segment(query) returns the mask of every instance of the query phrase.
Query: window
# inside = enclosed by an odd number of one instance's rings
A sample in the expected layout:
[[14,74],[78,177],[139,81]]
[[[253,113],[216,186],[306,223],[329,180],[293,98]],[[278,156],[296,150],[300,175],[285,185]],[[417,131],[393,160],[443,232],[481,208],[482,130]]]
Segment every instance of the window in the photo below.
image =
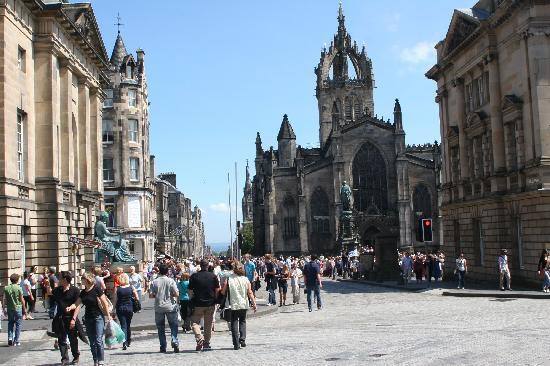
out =
[[25,128],[24,117],[23,112],[19,111],[17,113],[17,164],[18,180],[23,181],[25,178]]
[[470,83],[465,86],[466,112],[470,112],[476,110],[489,102],[489,76],[488,72],[484,72],[481,76],[475,79]]
[[460,235],[460,224],[458,220],[454,220],[453,223],[453,233],[455,249],[455,257],[458,257],[462,250],[461,248]]
[[319,187],[314,191],[310,202],[311,212],[311,221],[313,225],[312,230],[314,234],[330,234],[329,207],[329,201],[328,197],[324,191]]
[[17,66],[20,71],[25,72],[26,70],[26,52],[23,48],[19,47],[18,46],[17,61]]
[[106,89],[105,91],[106,97],[104,101],[104,107],[113,107],[113,90],[111,89]]
[[137,105],[137,101],[136,90],[128,90],[128,103],[130,107],[136,107]]
[[126,77],[130,79],[133,78],[133,70],[131,65],[127,65],[126,68]]
[[134,181],[138,181],[139,179],[139,159],[137,158],[132,157],[129,159],[130,171],[130,180]]
[[102,123],[102,127],[103,131],[102,136],[102,141],[105,143],[110,143],[114,142],[113,121],[111,120],[103,120]]
[[361,212],[365,212],[375,214],[386,210],[388,201],[387,192],[386,169],[385,162],[379,150],[372,144],[366,143],[361,148],[354,159],[353,164],[353,187],[354,203],[355,209]]
[[131,120],[133,119],[129,120],[128,121],[128,129],[129,141],[134,142],[138,142],[138,121],[136,120]]
[[345,119],[348,123],[349,122],[353,120],[353,114],[352,116],[353,110],[352,100],[351,97],[345,97],[344,102],[345,100]]
[[519,217],[515,217],[514,222],[515,226],[514,224],[515,237],[517,246],[518,254],[517,259],[519,266],[520,270],[524,268],[524,259],[522,233],[522,227],[521,218]]
[[113,159],[111,158],[104,158],[103,161],[103,180],[106,181],[114,181],[114,176]]
[[472,234],[474,249],[476,255],[477,265],[484,267],[484,242],[482,229],[482,225],[480,219],[472,219]]
[[298,237],[297,222],[296,206],[294,200],[288,195],[283,202],[283,239],[292,239]]
[[116,199],[114,198],[106,198],[105,201],[105,211],[108,213],[109,217],[107,225],[109,227],[116,227]]

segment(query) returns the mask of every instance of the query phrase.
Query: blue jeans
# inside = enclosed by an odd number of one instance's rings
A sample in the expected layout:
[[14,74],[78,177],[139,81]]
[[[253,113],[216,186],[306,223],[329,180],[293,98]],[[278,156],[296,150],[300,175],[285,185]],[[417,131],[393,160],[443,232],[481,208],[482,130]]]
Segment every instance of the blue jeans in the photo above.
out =
[[128,345],[131,343],[131,323],[133,316],[133,310],[130,308],[122,307],[116,309],[116,313],[120,323],[120,325],[124,333],[126,340],[125,344]]
[[543,289],[546,288],[550,287],[550,271],[546,270],[544,272],[544,280]]
[[311,311],[312,307],[312,292],[313,292],[317,302],[317,307],[320,308],[322,307],[322,303],[320,293],[320,287],[318,284],[311,286],[306,286],[307,299],[308,307]]
[[19,342],[20,335],[22,322],[22,309],[15,310],[7,310],[8,316],[8,339],[15,343]]
[[465,271],[461,271],[459,270],[457,271],[458,279],[458,287],[462,288],[464,287]]
[[162,350],[166,350],[167,344],[166,340],[165,325],[165,316],[168,321],[171,332],[171,339],[172,345],[179,345],[178,336],[178,311],[173,311],[171,312],[155,312],[155,321],[158,332],[160,347]]
[[92,354],[94,362],[104,362],[104,348],[103,337],[104,333],[105,323],[103,316],[99,316],[95,317],[85,317],[84,320]]
[[275,279],[271,279],[267,281],[268,297],[268,304],[272,304],[275,305],[276,303],[276,298],[274,286],[275,286]]

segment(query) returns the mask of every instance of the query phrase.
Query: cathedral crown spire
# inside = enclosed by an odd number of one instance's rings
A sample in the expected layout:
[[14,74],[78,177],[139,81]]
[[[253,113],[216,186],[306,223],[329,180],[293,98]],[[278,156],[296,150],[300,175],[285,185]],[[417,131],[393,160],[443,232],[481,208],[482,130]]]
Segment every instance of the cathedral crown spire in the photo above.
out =
[[295,140],[296,136],[290,123],[287,114],[283,115],[283,119],[277,139],[278,141],[283,140],[291,140],[291,139]]
[[340,29],[340,28],[345,29],[345,17],[343,13],[343,9],[342,2],[341,0],[339,3],[338,19],[339,25],[339,31]]

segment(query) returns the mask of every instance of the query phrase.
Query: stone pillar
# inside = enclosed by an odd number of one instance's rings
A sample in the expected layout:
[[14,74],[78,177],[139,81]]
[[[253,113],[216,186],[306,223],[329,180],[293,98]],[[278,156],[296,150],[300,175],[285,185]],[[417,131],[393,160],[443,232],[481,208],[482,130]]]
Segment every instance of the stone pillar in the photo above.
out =
[[71,156],[73,155],[72,146],[72,106],[71,90],[72,72],[67,60],[61,60],[60,77],[60,116],[61,162],[61,173],[60,182],[74,182],[74,173],[73,171],[74,165],[71,164]]
[[53,87],[53,77],[52,73],[56,59],[49,48],[36,46],[34,57],[35,71],[35,122],[36,140],[40,142],[36,144],[36,161],[35,166],[37,178],[52,178],[58,173],[54,171],[54,162],[55,158],[54,144],[56,132],[54,128]]
[[90,92],[87,80],[79,80],[78,89],[78,100],[79,122],[79,161],[80,179],[80,190],[89,191],[91,187],[91,163],[92,159],[91,155],[90,132],[90,119],[91,115],[90,110]]
[[298,200],[299,220],[300,250],[301,254],[309,252],[309,240],[307,222],[306,198],[304,195],[300,195]]
[[443,172],[442,177],[442,184],[445,184],[451,182],[451,178],[450,169],[451,169],[450,156],[448,145],[448,140],[447,138],[449,122],[447,118],[447,114],[448,94],[447,90],[444,90],[440,92],[439,91],[435,101],[439,104],[440,123],[441,143],[441,150],[443,166],[442,168]]
[[505,158],[504,137],[502,117],[500,79],[498,59],[496,55],[491,55],[487,58],[489,73],[490,112],[491,130],[491,141],[493,157],[493,178],[491,184],[491,190],[495,192],[506,190],[506,180],[503,174],[506,170],[505,165]]
[[456,90],[457,114],[459,134],[459,146],[460,168],[460,173],[461,183],[459,186],[459,194],[460,198],[464,198],[464,181],[469,179],[470,175],[468,161],[468,156],[467,152],[468,146],[467,137],[465,131],[466,120],[465,111],[464,79],[458,79],[455,80]]
[[91,185],[91,190],[95,192],[103,192],[102,165],[102,99],[100,95],[100,91],[96,86],[90,89],[90,137],[90,145],[91,153],[90,157]]

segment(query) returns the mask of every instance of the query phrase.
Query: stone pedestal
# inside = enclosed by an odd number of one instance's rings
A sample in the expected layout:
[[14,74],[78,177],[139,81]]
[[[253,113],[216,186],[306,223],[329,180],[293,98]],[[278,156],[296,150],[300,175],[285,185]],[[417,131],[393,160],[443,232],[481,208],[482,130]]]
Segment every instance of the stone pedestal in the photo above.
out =
[[397,250],[398,236],[391,234],[379,234],[376,238],[375,252],[376,258],[375,270],[376,272],[376,280],[381,282],[383,281],[396,280],[399,276],[399,272]]

